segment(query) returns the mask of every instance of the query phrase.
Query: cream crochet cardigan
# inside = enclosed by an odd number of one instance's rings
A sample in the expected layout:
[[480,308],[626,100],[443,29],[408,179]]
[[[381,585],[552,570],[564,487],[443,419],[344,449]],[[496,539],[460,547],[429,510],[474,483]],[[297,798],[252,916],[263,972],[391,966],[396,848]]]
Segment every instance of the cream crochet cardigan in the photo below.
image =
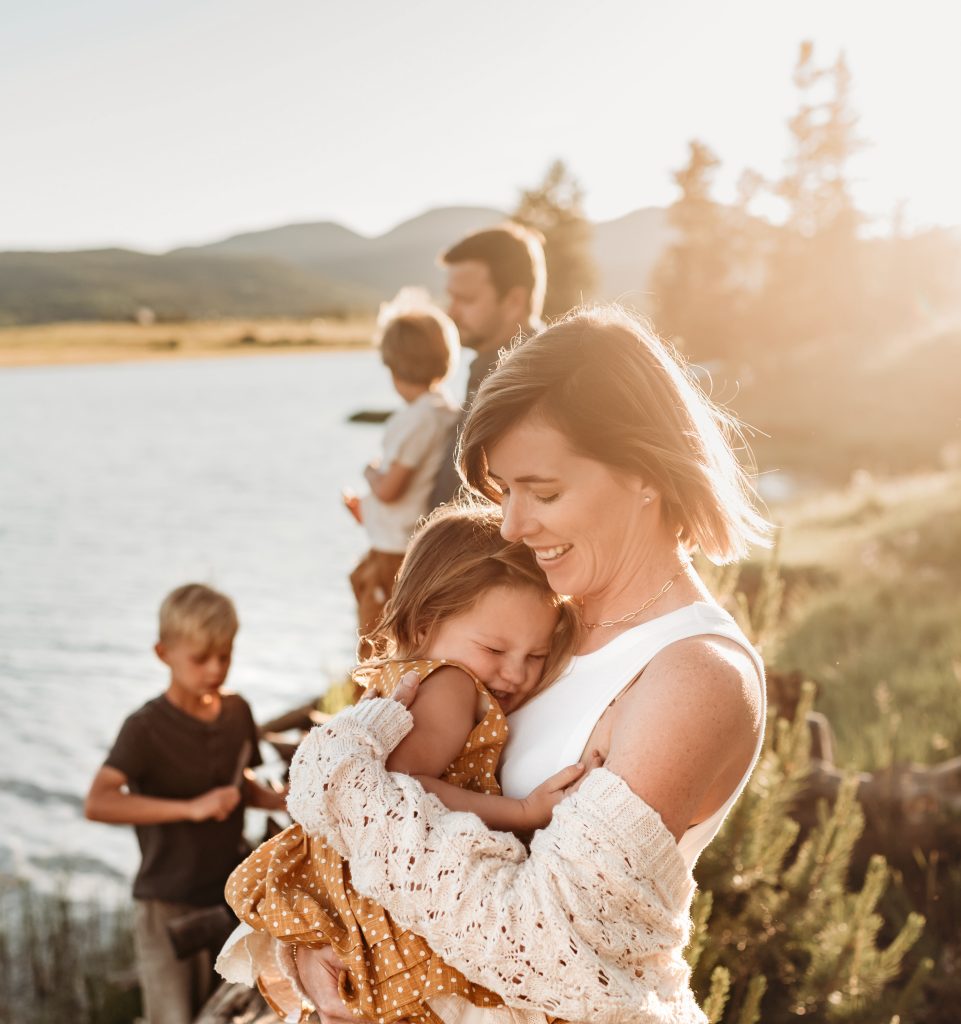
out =
[[385,771],[385,757],[412,728],[411,715],[397,701],[378,699],[361,702],[311,732],[298,749],[291,770],[289,813],[312,834],[325,838],[350,864],[353,884],[360,893],[382,904],[398,922],[425,937],[435,952],[470,979],[500,994],[509,1006],[594,1024],[707,1024],[689,988],[689,970],[681,955],[689,937],[693,878],[659,815],[636,795],[621,778],[603,768],[591,772],[577,792],[556,807],[551,825],[536,834],[529,852],[512,834],[491,831],[473,814],[451,811],[410,777]]

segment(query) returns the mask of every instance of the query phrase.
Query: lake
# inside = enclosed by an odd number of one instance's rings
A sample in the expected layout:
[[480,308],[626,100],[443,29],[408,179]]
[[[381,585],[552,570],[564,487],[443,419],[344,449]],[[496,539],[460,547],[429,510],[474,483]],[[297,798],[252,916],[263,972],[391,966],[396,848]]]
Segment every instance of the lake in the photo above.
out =
[[71,892],[123,894],[138,862],[134,830],[84,821],[81,798],[125,716],[166,686],[165,668],[154,656],[157,605],[172,587],[191,580],[208,582],[234,598],[241,622],[228,686],[245,695],[260,721],[316,696],[351,666],[356,623],[347,573],[365,547],[365,535],[340,504],[341,487],[362,488],[361,467],[377,451],[381,427],[349,424],[346,417],[359,408],[391,409],[399,402],[374,351],[134,364],[31,368],[0,372],[0,747],[0,874],[18,874],[46,886],[68,875]]
[[[360,470],[379,446],[381,427],[348,423],[349,414],[361,408],[390,409],[399,403],[375,352],[365,351],[0,371],[0,805],[0,875],[17,874],[47,888],[68,878],[71,892],[124,898],[138,858],[133,830],[84,821],[82,797],[125,716],[166,687],[165,667],[153,656],[157,607],[168,590],[191,579],[210,583],[234,597],[241,621],[228,685],[246,696],[261,721],[315,697],[351,667],[356,623],[347,573],[365,548],[365,535],[341,506],[341,487],[364,488]],[[463,395],[466,365],[451,387]],[[785,476],[765,482],[793,486]]]

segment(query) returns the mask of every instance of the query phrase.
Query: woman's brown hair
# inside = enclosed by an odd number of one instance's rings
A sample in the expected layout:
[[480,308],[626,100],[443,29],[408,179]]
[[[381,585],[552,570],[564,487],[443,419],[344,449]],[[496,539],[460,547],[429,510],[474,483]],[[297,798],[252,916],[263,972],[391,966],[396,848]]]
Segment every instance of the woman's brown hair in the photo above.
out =
[[699,546],[714,563],[732,562],[745,553],[752,542],[766,544],[771,527],[755,507],[756,493],[735,454],[735,446],[748,450],[737,421],[708,398],[674,354],[645,324],[618,307],[578,309],[502,356],[499,366],[482,383],[461,433],[458,458],[462,476],[474,491],[496,502],[500,493],[488,476],[487,451],[513,427],[527,418],[539,418],[562,433],[574,452],[650,482],[661,495],[663,513],[686,548]]
[[468,612],[484,593],[495,587],[533,588],[559,609],[559,619],[544,668],[541,688],[557,677],[572,655],[576,639],[577,619],[571,606],[551,590],[530,549],[522,543],[505,541],[500,532],[502,517],[497,505],[477,503],[441,506],[422,524],[411,541],[389,601],[375,631],[367,637],[375,654],[360,669],[361,678],[385,660],[417,658],[421,656],[436,627],[443,621]]

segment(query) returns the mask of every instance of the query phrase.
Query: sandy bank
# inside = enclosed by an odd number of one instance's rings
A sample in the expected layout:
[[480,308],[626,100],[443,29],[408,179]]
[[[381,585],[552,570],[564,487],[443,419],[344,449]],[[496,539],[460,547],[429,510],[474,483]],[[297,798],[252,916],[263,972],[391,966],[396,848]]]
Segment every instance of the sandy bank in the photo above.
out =
[[164,361],[173,359],[223,357],[334,350],[369,347],[374,320],[225,319],[148,324],[106,322],[78,322],[6,327],[0,328],[0,368],[53,365],[71,365],[148,360]]

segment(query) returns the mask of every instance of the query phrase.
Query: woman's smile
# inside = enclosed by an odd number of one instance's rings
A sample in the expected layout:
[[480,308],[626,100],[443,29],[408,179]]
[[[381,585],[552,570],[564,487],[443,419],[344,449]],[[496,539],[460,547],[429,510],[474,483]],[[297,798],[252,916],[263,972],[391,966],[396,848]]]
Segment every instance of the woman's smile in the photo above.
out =
[[552,547],[535,547],[529,544],[539,562],[555,562],[573,548],[573,544],[565,544]]
[[534,553],[552,588],[558,593],[581,597],[619,589],[636,578],[637,568],[626,550],[642,551],[655,523],[640,495],[643,483],[573,451],[563,434],[554,427],[529,418],[518,423],[493,445],[488,455],[488,472],[500,493],[504,519],[501,534],[508,540],[522,540]]

